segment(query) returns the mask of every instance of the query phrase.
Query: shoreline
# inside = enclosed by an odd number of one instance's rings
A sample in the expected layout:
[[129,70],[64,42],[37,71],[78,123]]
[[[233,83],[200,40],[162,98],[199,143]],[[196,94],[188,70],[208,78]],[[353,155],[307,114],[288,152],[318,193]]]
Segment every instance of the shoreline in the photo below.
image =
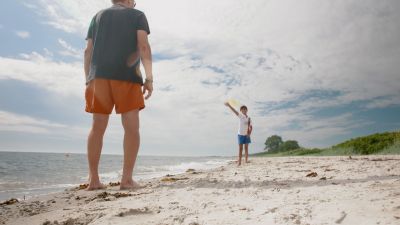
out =
[[[1,177],[0,188],[0,203],[13,198],[20,200],[27,200],[36,197],[60,192],[87,182],[86,156],[82,155],[78,157],[74,156],[64,157],[64,154],[56,154],[60,157],[53,157],[53,154],[44,153],[43,157],[38,154],[34,153],[32,157],[39,157],[43,159],[42,164],[47,159],[53,163],[39,169],[32,164],[28,164],[28,166],[23,166],[17,171],[13,170],[14,166],[10,161],[14,160],[14,164],[23,163],[23,159],[32,155],[30,152],[28,156],[22,153],[9,152],[13,155],[1,155],[0,163],[6,168],[10,165],[10,170],[5,169],[2,173],[5,177]],[[211,169],[227,163],[232,158],[222,157],[171,157],[172,160],[162,157],[155,157],[141,156],[138,160],[135,170],[134,178],[139,182],[154,178],[159,178],[168,174],[175,174],[184,173],[188,168],[201,169]],[[122,173],[121,165],[122,156],[118,157],[110,157],[112,158],[102,157],[102,163],[107,163],[100,173],[101,180],[106,184],[110,182],[118,181]],[[62,168],[54,171],[48,168],[54,168],[57,163],[63,163]],[[165,161],[165,164],[159,163]]]
[[250,163],[237,167],[234,162],[209,170],[188,170],[186,173],[144,180],[139,183],[145,187],[132,191],[120,191],[118,186],[109,187],[105,190],[89,191],[70,189],[61,192],[37,197],[7,206],[0,206],[0,224],[155,224],[185,224],[189,225],[204,224],[374,224],[400,224],[400,155],[377,155],[375,156],[364,156],[294,157],[250,157]]

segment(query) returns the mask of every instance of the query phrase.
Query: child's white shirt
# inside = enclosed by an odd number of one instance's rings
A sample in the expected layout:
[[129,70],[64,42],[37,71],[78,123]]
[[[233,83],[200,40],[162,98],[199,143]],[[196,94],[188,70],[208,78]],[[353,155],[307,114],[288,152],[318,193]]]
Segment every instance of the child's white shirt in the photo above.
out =
[[[238,115],[239,121],[239,125],[238,134],[241,135],[246,135],[248,134],[249,122],[250,117],[247,116],[247,117],[242,113],[240,112]],[[250,126],[251,124],[251,119],[250,121]]]

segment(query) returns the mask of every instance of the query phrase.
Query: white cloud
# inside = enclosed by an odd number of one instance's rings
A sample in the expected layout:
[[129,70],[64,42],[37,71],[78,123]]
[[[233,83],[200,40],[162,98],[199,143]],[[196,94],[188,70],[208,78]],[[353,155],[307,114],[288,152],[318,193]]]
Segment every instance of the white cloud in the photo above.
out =
[[67,56],[72,57],[78,59],[82,59],[83,57],[83,50],[81,49],[77,49],[72,46],[64,40],[60,38],[59,40],[58,38],[58,43],[62,46],[64,50],[60,51],[59,53],[64,56]]
[[[331,89],[343,92],[347,101],[372,99],[378,96],[397,95],[397,87],[400,81],[397,74],[400,56],[398,44],[400,25],[394,21],[400,21],[400,3],[394,0],[377,2],[369,0],[360,5],[357,0],[339,1],[334,3],[315,0],[304,2],[290,0],[276,1],[252,1],[252,5],[242,1],[221,0],[217,2],[209,0],[199,1],[175,0],[164,2],[149,0],[138,3],[137,7],[145,12],[148,18],[152,32],[151,39],[155,53],[170,55],[189,55],[201,57],[204,64],[216,66],[230,66],[238,60],[243,60],[248,67],[236,73],[246,72],[262,79],[259,83],[271,85],[274,91],[271,95],[278,97],[306,89]],[[97,11],[111,5],[109,0],[74,1],[67,0],[55,1],[43,0],[39,2],[50,23],[58,28],[84,36],[91,18]],[[249,63],[247,58],[238,59],[242,55],[249,55],[253,61],[255,56],[267,58],[266,50],[273,49],[280,58],[291,55],[305,65],[309,63],[314,68],[300,77],[281,70],[274,80],[266,76],[265,68],[252,69],[254,62]],[[291,82],[290,90],[280,89],[281,82]]]
[[365,105],[365,108],[370,109],[380,108],[384,108],[392,106],[400,105],[400,98],[397,96],[390,96],[386,98],[378,98],[372,101]]
[[[200,154],[202,149],[208,153],[216,151],[236,153],[235,137],[236,120],[222,104],[227,98],[235,98],[248,105],[255,123],[254,148],[261,150],[266,137],[279,132],[290,138],[299,140],[300,144],[311,146],[315,143],[328,144],[328,139],[351,131],[355,124],[369,124],[353,118],[353,114],[347,113],[321,119],[312,114],[314,110],[349,104],[356,101],[372,101],[366,108],[384,107],[393,104],[398,104],[400,80],[400,46],[398,42],[400,35],[400,2],[395,0],[379,1],[367,0],[360,4],[358,0],[336,1],[255,0],[251,2],[227,0],[214,1],[210,0],[197,1],[179,0],[163,1],[149,0],[138,2],[137,7],[146,13],[152,33],[150,39],[154,53],[174,57],[154,64],[155,91],[143,116],[143,142],[147,149],[164,151],[165,143],[169,143],[168,152],[181,153],[183,149]],[[22,59],[0,58],[0,66],[6,70],[0,72],[0,79],[19,79],[36,83],[55,92],[77,96],[82,96],[83,72],[81,63],[70,63],[57,62],[33,52]],[[40,0],[36,11],[48,18],[46,22],[56,28],[84,37],[91,18],[97,11],[110,5],[108,0],[93,0],[83,1],[62,0],[58,1]],[[299,99],[313,90],[339,93],[333,97],[313,96],[290,108],[261,113],[260,107],[268,103],[281,104]],[[78,50],[60,38],[59,43],[65,48],[63,55],[80,56]],[[293,124],[297,124],[299,129],[286,130]],[[387,99],[378,103],[376,99]],[[122,135],[117,129],[115,135]]]
[[106,0],[94,1],[95,0],[87,1],[58,1],[44,0],[40,0],[35,3],[30,2],[25,4],[28,8],[35,9],[35,12],[48,19],[44,23],[48,24],[58,29],[65,31],[69,33],[75,33],[84,34],[90,22],[90,20],[93,16],[99,9],[107,7],[110,5],[110,1]]
[[23,39],[27,39],[30,38],[31,34],[30,36],[30,32],[26,31],[15,31],[15,34],[19,37]]
[[52,53],[49,49],[45,48],[43,50],[46,57],[51,58],[54,56],[53,51]]
[[49,133],[53,132],[53,129],[65,128],[66,126],[61,124],[53,123],[49,121],[45,120],[38,119],[24,115],[20,115],[3,111],[0,111],[0,131],[15,131],[25,133],[33,133],[37,134],[44,133],[50,134]]
[[[354,129],[364,127],[372,124],[370,121],[355,119],[351,113],[347,113],[341,114],[327,118],[318,118],[311,115],[307,115],[305,111],[289,110],[291,116],[283,119],[288,120],[286,125],[292,125],[292,128],[283,130],[279,133],[284,137],[285,140],[291,139],[298,140],[298,137],[301,137],[301,145],[307,147],[326,147],[326,142],[332,138],[339,136],[352,136],[351,134]],[[278,112],[267,119],[270,123],[273,129],[279,130],[281,126],[280,122],[285,123],[285,121],[279,120],[279,112]],[[293,126],[294,123],[297,127]]]
[[58,62],[51,59],[38,53],[34,52],[30,54],[21,54],[21,59],[0,57],[0,65],[3,69],[0,73],[0,80],[7,79],[14,79],[35,84],[45,89],[64,95],[81,96],[84,89],[84,75],[82,63],[72,63]]
[[[89,129],[89,125],[74,126],[31,116],[0,110],[0,124],[1,142],[0,149],[8,151],[46,151],[53,152],[57,151],[81,153],[85,152],[85,144]],[[110,138],[107,138],[106,144],[107,148],[114,140]]]

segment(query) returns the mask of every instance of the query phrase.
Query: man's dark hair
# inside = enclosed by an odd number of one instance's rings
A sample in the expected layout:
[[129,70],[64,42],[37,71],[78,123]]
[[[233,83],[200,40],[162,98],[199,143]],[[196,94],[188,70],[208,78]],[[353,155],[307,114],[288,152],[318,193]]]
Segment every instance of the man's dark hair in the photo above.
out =
[[247,110],[247,106],[244,105],[240,107],[240,110],[245,109]]
[[115,4],[119,2],[123,2],[125,0],[111,0],[112,3]]

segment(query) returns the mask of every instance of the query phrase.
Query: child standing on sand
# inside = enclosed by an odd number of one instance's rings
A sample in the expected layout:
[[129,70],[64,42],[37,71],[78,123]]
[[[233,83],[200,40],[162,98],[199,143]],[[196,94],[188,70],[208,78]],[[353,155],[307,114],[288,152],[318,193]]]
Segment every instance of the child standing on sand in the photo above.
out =
[[228,101],[224,104],[228,107],[238,116],[239,120],[238,141],[239,146],[239,150],[238,167],[239,165],[240,167],[242,158],[243,144],[245,148],[245,162],[248,163],[248,146],[251,142],[250,136],[252,131],[252,123],[250,117],[248,117],[247,112],[248,110],[246,106],[244,105],[240,107],[240,113],[235,110],[229,103]]

